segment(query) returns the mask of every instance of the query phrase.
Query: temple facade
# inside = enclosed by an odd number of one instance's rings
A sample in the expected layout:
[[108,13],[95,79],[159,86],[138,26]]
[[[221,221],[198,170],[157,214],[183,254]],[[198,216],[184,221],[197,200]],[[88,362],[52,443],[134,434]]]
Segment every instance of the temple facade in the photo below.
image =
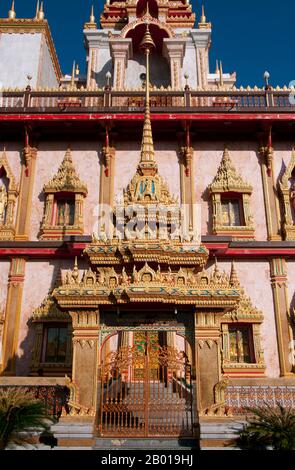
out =
[[[294,107],[291,88],[275,88],[267,82],[265,88],[236,87],[236,73],[224,73],[221,61],[213,74],[209,65],[212,26],[202,11],[193,12],[189,0],[107,0],[98,22],[93,8],[83,30],[86,53],[86,76],[81,75],[75,64],[71,75],[62,75],[44,8],[38,3],[35,18],[19,19],[13,2],[8,18],[0,19],[0,310],[0,387],[24,386],[39,392],[50,402],[61,385],[69,390],[68,405],[59,421],[73,431],[58,435],[59,446],[101,448],[108,439],[122,438],[129,442],[140,438],[176,441],[183,439],[205,448],[226,445],[233,440],[230,425],[243,419],[246,406],[266,403],[295,407],[294,307],[295,303],[295,194]],[[74,434],[76,423],[89,429],[86,434]]]

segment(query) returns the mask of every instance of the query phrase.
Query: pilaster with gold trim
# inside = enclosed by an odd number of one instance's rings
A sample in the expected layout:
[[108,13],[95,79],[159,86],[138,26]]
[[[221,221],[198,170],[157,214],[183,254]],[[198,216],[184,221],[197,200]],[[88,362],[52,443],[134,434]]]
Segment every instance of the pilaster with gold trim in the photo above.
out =
[[13,258],[12,257],[8,282],[8,288],[6,308],[3,339],[3,354],[2,373],[5,375],[15,375],[15,366],[18,347],[21,310],[26,261],[25,258],[17,258]]
[[270,260],[270,271],[271,283],[273,294],[276,325],[277,339],[279,357],[280,375],[283,376],[293,375],[293,370],[292,361],[290,361],[290,355],[292,355],[293,349],[293,342],[292,319],[289,306],[287,283],[287,266],[285,258],[274,258]]
[[220,317],[223,312],[213,311],[195,311],[195,340],[196,362],[197,384],[197,404],[198,412],[202,415],[215,404],[215,397],[214,392],[215,386],[221,381],[221,342]]
[[78,391],[75,406],[80,407],[88,411],[87,414],[95,417],[97,405],[97,388],[99,360],[99,351],[98,347],[100,324],[100,315],[98,310],[68,311],[72,318],[73,334],[73,358],[72,381]]
[[189,141],[186,146],[181,147],[180,154],[180,181],[181,199],[181,203],[185,205],[185,207],[189,207],[189,225],[191,231],[194,228],[196,223],[194,209],[195,201],[194,171],[194,149],[190,145]]
[[16,226],[16,234],[15,239],[20,241],[23,240],[28,240],[30,235],[30,227],[31,215],[32,201],[33,189],[35,178],[36,167],[37,149],[32,147],[28,145],[24,148],[23,153],[23,161],[21,173],[20,187],[20,191],[17,215]]

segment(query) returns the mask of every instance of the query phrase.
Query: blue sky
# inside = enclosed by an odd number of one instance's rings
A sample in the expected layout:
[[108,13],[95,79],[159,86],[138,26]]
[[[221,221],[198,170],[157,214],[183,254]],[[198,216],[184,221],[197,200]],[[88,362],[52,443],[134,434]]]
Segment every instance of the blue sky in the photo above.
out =
[[[295,33],[294,23],[295,15],[295,0],[204,0],[207,18],[213,23],[213,39],[211,51],[211,72],[215,71],[215,62],[217,58],[223,60],[223,68],[225,72],[237,71],[238,77],[238,84],[262,86],[263,82],[263,74],[266,69],[271,73],[271,84],[276,85],[284,85],[295,79],[294,51]],[[85,56],[82,31],[84,22],[88,19],[92,2],[94,5],[97,18],[103,6],[103,0],[45,0],[45,12],[51,28],[63,73],[70,73],[73,60],[78,60],[82,73],[85,69]],[[37,0],[15,0],[16,11],[18,17],[34,17]],[[11,4],[11,0],[1,0],[0,5],[0,17],[6,17]],[[201,1],[193,0],[193,8],[199,18],[201,7]]]

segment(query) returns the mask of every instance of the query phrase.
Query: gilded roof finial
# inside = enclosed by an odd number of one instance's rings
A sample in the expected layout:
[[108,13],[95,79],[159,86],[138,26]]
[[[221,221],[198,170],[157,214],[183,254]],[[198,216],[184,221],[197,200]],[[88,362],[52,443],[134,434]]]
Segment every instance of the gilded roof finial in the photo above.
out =
[[[146,87],[145,110],[145,117],[144,122],[142,142],[141,149],[141,158],[140,163],[144,165],[141,166],[142,169],[149,166],[156,167],[154,156],[154,148],[150,116],[150,77],[149,62],[149,58],[151,51],[155,48],[155,44],[152,38],[150,33],[148,24],[147,23],[145,34],[140,44],[140,49],[143,50],[146,56]],[[153,162],[153,165],[147,165],[148,162]]]
[[234,260],[232,260],[231,268],[230,281],[230,285],[234,287],[239,287],[240,285],[240,284],[237,273],[235,267]]
[[92,4],[91,11],[89,19],[89,22],[87,22],[84,24],[84,28],[87,29],[96,29],[97,25],[95,19],[94,11],[94,7]]
[[35,18],[33,19],[37,20],[38,18],[39,10],[40,6],[40,2],[41,1],[37,0],[36,11]]
[[71,78],[71,87],[75,87],[75,75],[76,67],[76,63],[74,60],[73,64]]
[[95,23],[94,8],[93,4],[91,10],[90,18],[89,22],[91,23]]
[[38,20],[44,20],[45,16],[43,5],[43,1],[42,0],[41,4],[38,14]]
[[221,60],[220,62],[219,74],[220,76],[220,86],[224,86],[223,73],[223,65]]
[[74,282],[78,283],[79,277],[79,273],[77,257],[76,255],[75,260],[74,268],[72,272],[72,277],[74,281]]
[[206,24],[206,19],[204,5],[202,5],[202,13],[200,23],[202,24]]
[[211,29],[212,26],[211,23],[208,23],[207,20],[205,13],[205,9],[203,4],[202,6],[202,12],[199,24],[198,25],[199,28],[202,29]]
[[11,8],[8,13],[8,18],[11,19],[15,19],[16,17],[15,7],[15,3],[14,0],[12,2]]
[[216,62],[216,67],[215,74],[218,75],[219,75],[220,71],[219,70],[219,64],[217,59]]

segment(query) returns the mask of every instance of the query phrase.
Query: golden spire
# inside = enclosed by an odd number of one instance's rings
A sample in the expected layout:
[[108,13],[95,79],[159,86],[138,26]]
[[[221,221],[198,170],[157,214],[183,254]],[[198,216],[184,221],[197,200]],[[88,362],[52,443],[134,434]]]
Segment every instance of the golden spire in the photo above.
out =
[[223,74],[223,65],[221,60],[220,63],[219,73],[220,77],[220,86],[223,86],[224,85]]
[[92,4],[91,11],[89,19],[89,22],[86,22],[84,25],[84,29],[96,29],[97,25],[95,19],[94,11],[94,7]]
[[43,5],[43,0],[41,3],[40,10],[39,8],[37,19],[40,20],[44,20],[45,17]]
[[94,8],[93,4],[91,10],[90,18],[89,22],[91,23],[95,23]]
[[202,5],[202,13],[200,23],[202,24],[206,24],[206,19],[204,5]]
[[240,284],[237,273],[235,267],[234,261],[232,260],[231,270],[230,277],[230,285],[234,287],[239,287],[240,285]]
[[75,87],[75,75],[76,67],[76,63],[74,60],[73,64],[71,78],[71,87]]
[[217,59],[216,62],[216,67],[215,74],[218,75],[219,75],[219,64]]
[[[140,49],[145,52],[146,58],[146,86],[145,109],[145,114],[143,130],[143,134],[141,148],[141,153],[140,166],[142,169],[150,167],[155,168],[156,166],[154,155],[154,148],[151,123],[150,118],[150,79],[149,58],[151,51],[156,47],[150,33],[148,24],[147,23],[145,34],[140,44]],[[152,162],[152,165],[149,163]]]
[[16,17],[15,7],[15,3],[14,0],[12,2],[11,8],[8,13],[8,18],[11,19],[15,19]]
[[33,19],[37,20],[38,19],[40,4],[40,2],[41,1],[37,0],[36,11],[35,18]]
[[211,23],[208,23],[206,18],[204,5],[202,5],[202,12],[201,16],[200,21],[198,24],[198,27],[201,29],[211,29],[212,26]]

